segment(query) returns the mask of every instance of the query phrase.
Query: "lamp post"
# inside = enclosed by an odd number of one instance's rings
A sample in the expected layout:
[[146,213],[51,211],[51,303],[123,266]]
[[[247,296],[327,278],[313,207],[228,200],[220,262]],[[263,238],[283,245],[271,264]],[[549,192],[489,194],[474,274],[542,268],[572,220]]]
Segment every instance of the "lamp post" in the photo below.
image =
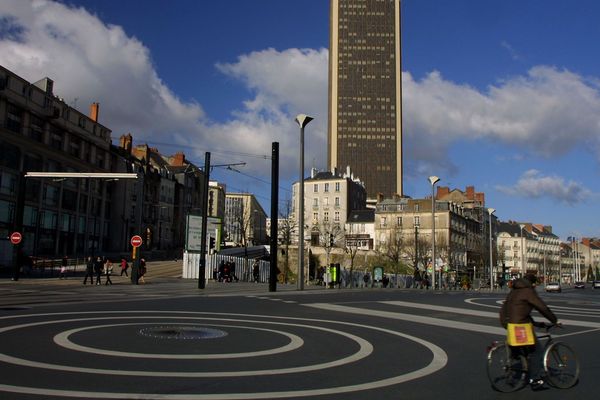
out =
[[525,224],[519,224],[521,233],[521,262],[522,276],[524,276],[526,272],[525,259],[525,249],[524,238],[524,234],[523,229],[524,231]]
[[435,291],[436,286],[435,271],[436,264],[435,251],[435,199],[434,190],[435,184],[441,179],[436,176],[430,176],[428,179],[431,185],[432,191],[432,201],[431,205],[432,211],[432,287]]
[[298,290],[304,290],[304,128],[313,118],[304,114],[300,114],[296,116],[295,120],[300,127],[300,148],[299,191],[299,199],[298,222],[299,231],[298,260]]
[[489,257],[490,279],[490,290],[493,290],[494,284],[493,260],[492,239],[492,215],[496,210],[493,208],[488,208],[489,218]]

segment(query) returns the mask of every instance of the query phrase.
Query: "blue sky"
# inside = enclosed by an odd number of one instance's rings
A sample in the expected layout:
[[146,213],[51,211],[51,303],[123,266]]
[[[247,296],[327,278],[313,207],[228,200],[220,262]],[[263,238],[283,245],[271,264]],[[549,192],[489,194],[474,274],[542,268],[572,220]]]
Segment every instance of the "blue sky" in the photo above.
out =
[[[298,128],[292,119],[300,112],[316,117],[306,129],[306,167],[326,167],[327,65],[329,34],[329,0],[230,0],[226,1],[86,0],[60,2],[3,0],[0,5],[0,64],[33,82],[47,75],[55,81],[55,93],[84,112],[92,101],[101,102],[100,121],[113,130],[114,142],[123,133],[132,132],[135,143],[148,142],[167,155],[183,150],[191,161],[203,166],[204,151],[211,151],[213,163],[246,162],[240,173],[215,168],[211,176],[227,184],[229,191],[253,191],[269,212],[270,151],[273,140],[281,143],[281,201],[290,196],[291,183],[298,178]],[[428,175],[439,175],[442,185],[463,190],[471,185],[486,195],[486,206],[495,208],[499,218],[551,225],[558,236],[600,236],[598,205],[600,195],[600,58],[595,50],[600,40],[600,3],[592,0],[557,1],[553,0],[406,0],[402,2],[405,194],[417,198],[430,194]]]

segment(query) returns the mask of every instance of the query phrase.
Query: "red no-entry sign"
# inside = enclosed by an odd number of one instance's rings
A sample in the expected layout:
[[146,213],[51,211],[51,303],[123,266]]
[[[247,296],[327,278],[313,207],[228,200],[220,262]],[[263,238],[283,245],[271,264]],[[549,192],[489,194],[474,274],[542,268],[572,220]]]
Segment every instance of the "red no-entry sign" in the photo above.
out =
[[142,236],[136,235],[132,236],[132,237],[130,242],[133,247],[137,247],[141,246],[141,245],[143,241],[141,237]]
[[12,244],[16,245],[20,243],[22,239],[22,236],[20,232],[13,232],[10,236],[10,240]]

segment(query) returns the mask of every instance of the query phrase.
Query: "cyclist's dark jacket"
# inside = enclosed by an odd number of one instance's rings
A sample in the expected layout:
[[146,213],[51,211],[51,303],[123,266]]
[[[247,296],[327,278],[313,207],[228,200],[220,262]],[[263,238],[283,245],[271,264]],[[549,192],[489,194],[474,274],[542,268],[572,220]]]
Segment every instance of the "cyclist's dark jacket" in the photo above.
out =
[[520,278],[513,283],[513,288],[507,297],[504,304],[501,308],[500,313],[500,322],[505,328],[508,322],[513,323],[523,323],[534,322],[531,316],[531,312],[534,308],[552,323],[557,323],[557,318],[554,314],[542,300],[538,295],[529,280],[524,278]]

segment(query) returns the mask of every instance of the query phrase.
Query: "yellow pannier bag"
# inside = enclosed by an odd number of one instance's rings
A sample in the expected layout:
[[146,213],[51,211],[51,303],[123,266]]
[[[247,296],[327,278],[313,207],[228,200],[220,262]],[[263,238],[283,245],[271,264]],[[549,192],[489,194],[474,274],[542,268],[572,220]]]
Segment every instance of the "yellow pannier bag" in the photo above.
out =
[[516,323],[508,323],[507,328],[507,344],[511,346],[520,346],[533,345],[535,342],[535,338],[533,330],[533,323],[514,324]]

